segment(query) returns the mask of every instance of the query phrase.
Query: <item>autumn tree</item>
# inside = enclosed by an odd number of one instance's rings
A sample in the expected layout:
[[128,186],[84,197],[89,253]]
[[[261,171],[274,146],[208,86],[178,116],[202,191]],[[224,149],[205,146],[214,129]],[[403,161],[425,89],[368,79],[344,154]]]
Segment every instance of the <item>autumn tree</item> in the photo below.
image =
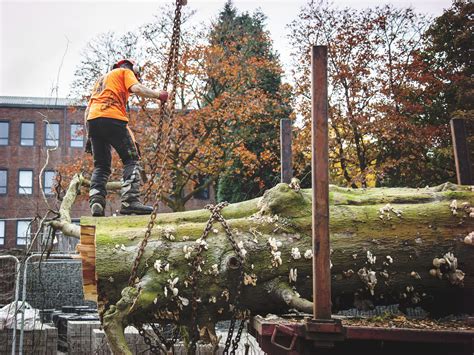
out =
[[[221,179],[220,185],[234,183],[236,187],[233,191],[226,190],[220,197],[227,200],[242,199],[245,195],[238,195],[245,184],[253,185],[254,195],[275,183],[275,179],[265,178],[274,171],[278,160],[278,142],[278,118],[283,116],[283,110],[290,106],[281,98],[280,67],[270,52],[270,42],[265,32],[252,33],[239,27],[241,32],[233,39],[219,35],[218,23],[209,29],[202,29],[192,41],[185,39],[180,64],[180,76],[178,92],[178,99],[181,110],[172,121],[171,146],[158,148],[158,155],[168,149],[169,153],[166,158],[173,168],[170,199],[167,204],[180,211],[193,194]],[[236,10],[228,3],[223,11],[236,17]],[[261,13],[251,21],[263,21]],[[185,188],[190,184],[196,189],[186,192]],[[252,196],[251,186],[247,186],[248,197]],[[250,24],[250,15],[243,15]],[[271,82],[278,73],[277,83]],[[171,200],[177,201],[174,205]]]
[[215,63],[216,67],[228,67],[227,55],[236,56],[237,62],[231,64],[239,75],[247,70],[241,64],[248,63],[257,67],[253,78],[249,80],[242,80],[237,84],[227,80],[227,76],[218,71],[210,71],[206,80],[210,89],[209,98],[218,98],[222,95],[240,95],[256,91],[267,98],[263,111],[253,115],[254,124],[241,120],[231,121],[233,134],[230,138],[235,135],[242,138],[242,145],[238,152],[233,152],[233,165],[226,169],[219,180],[218,191],[218,199],[235,202],[257,196],[265,189],[272,187],[279,179],[278,171],[279,167],[279,118],[290,118],[291,112],[289,103],[290,95],[289,88],[281,81],[282,69],[277,56],[272,47],[272,43],[268,33],[265,29],[265,15],[258,11],[251,15],[247,13],[240,14],[229,0],[220,13],[210,32],[210,44],[223,53]]
[[474,4],[469,1],[454,1],[451,7],[433,21],[426,33],[426,46],[423,59],[429,62],[431,66],[441,71],[444,81],[437,99],[439,101],[437,115],[442,116],[451,116],[455,114],[473,117],[474,93],[473,77],[474,73],[473,65],[474,21]]
[[[453,166],[433,166],[433,152],[439,146],[440,137],[444,137],[447,131],[447,125],[439,125],[425,120],[433,94],[439,88],[440,80],[420,57],[423,46],[423,35],[428,25],[428,19],[410,9],[398,9],[391,6],[378,7],[364,10],[340,9],[331,6],[325,1],[309,3],[301,12],[297,20],[290,24],[290,37],[295,53],[294,77],[299,98],[297,108],[302,117],[302,131],[295,144],[297,169],[300,173],[308,169],[310,154],[310,47],[316,44],[329,45],[328,73],[329,77],[330,169],[333,182],[354,187],[374,185],[400,185],[417,186],[453,176]],[[440,176],[433,176],[434,171]]]
[[81,57],[74,74],[74,80],[71,86],[71,96],[75,98],[83,98],[88,99],[93,86],[99,77],[107,72],[115,62],[121,58],[133,58],[140,59],[139,42],[139,36],[131,30],[122,35],[112,32],[101,33],[97,36],[88,42],[81,52]]
[[[142,148],[142,160],[147,172],[151,171],[155,162],[164,167],[158,183],[165,184],[164,193],[159,197],[174,211],[184,210],[186,202],[218,180],[224,173],[228,176],[234,173],[243,178],[248,176],[248,181],[254,180],[260,190],[269,182],[261,178],[266,170],[276,168],[278,146],[274,138],[278,131],[276,118],[283,117],[283,109],[288,109],[279,91],[279,75],[275,84],[270,74],[275,75],[281,71],[275,57],[271,56],[268,35],[262,30],[257,40],[253,33],[240,34],[237,40],[222,43],[213,41],[212,29],[190,27],[185,20],[182,29],[178,81],[176,87],[177,106],[171,122],[165,118],[163,126],[164,138],[160,147],[156,144],[159,131],[159,111],[154,103],[144,100],[133,103],[138,108],[136,120],[133,114],[130,123]],[[139,39],[146,45],[141,50],[144,55],[144,69],[143,81],[148,87],[162,88],[169,44],[171,18],[172,12],[162,11],[155,21],[140,28]],[[256,51],[245,53],[256,40],[266,44],[266,55]],[[263,20],[260,14],[257,19],[260,25]],[[265,81],[261,80],[265,76],[270,77]],[[82,160],[75,165],[83,165]]]

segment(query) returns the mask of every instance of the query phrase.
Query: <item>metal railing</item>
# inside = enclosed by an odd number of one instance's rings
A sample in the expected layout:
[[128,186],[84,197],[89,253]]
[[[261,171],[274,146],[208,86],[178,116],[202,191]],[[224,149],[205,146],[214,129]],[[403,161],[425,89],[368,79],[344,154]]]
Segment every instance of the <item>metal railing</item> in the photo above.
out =
[[[14,298],[13,303],[15,308],[14,317],[13,335],[12,340],[12,355],[14,355],[16,351],[16,338],[17,318],[18,306],[17,308],[18,302],[19,293],[20,273],[20,264],[19,260],[15,256],[9,255],[0,255],[0,260],[11,260],[14,264],[14,273],[15,277],[13,287],[14,285]],[[6,268],[1,268],[5,272]]]
[[[24,262],[22,289],[22,302],[20,308],[22,310],[21,323],[20,333],[19,352],[20,355],[23,355],[23,351],[24,329],[24,321],[25,321],[24,317],[25,313],[24,311],[26,300],[26,288],[27,278],[28,264],[31,259],[44,257],[45,255],[43,253],[31,254]],[[52,259],[50,258],[57,259],[72,259],[73,255],[71,254],[50,254],[47,260]]]

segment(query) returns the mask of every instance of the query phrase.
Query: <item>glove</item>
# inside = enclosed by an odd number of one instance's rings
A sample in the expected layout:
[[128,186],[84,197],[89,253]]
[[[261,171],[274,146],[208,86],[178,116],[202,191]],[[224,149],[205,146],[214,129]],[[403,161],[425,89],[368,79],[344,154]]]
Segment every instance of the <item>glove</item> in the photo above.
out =
[[158,98],[161,102],[165,102],[169,99],[168,98],[169,95],[167,91],[162,90],[159,95]]
[[88,136],[85,147],[85,152],[92,155],[92,146],[90,138]]

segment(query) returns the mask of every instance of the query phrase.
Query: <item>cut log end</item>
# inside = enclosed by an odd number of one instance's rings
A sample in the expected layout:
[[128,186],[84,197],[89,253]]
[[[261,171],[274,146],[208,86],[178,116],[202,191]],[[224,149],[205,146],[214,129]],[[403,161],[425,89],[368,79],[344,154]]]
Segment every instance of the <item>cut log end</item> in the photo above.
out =
[[81,228],[81,234],[80,243],[76,247],[76,249],[79,254],[82,261],[82,267],[83,285],[84,299],[87,300],[97,302],[98,300],[96,265],[96,254],[95,231],[96,230],[95,226],[82,225]]

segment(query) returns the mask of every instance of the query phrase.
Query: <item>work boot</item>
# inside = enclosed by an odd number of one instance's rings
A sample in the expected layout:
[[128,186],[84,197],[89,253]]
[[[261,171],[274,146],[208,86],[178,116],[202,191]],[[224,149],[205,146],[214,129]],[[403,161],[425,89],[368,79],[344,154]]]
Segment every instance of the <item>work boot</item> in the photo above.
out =
[[153,210],[152,206],[148,206],[141,203],[139,199],[140,193],[140,173],[138,165],[135,165],[130,175],[126,176],[123,181],[122,185],[121,196],[121,205],[120,214],[125,215],[129,215],[133,214],[140,215],[144,215],[151,214]]
[[97,217],[103,217],[105,214],[105,208],[106,202],[105,197],[104,197],[100,195],[94,195],[90,197],[89,202],[90,207],[92,215],[92,216]]
[[147,215],[151,214],[153,210],[153,206],[148,206],[143,204],[139,201],[135,201],[133,202],[122,202],[120,212],[120,214],[125,215],[133,215],[131,214],[140,215]]

